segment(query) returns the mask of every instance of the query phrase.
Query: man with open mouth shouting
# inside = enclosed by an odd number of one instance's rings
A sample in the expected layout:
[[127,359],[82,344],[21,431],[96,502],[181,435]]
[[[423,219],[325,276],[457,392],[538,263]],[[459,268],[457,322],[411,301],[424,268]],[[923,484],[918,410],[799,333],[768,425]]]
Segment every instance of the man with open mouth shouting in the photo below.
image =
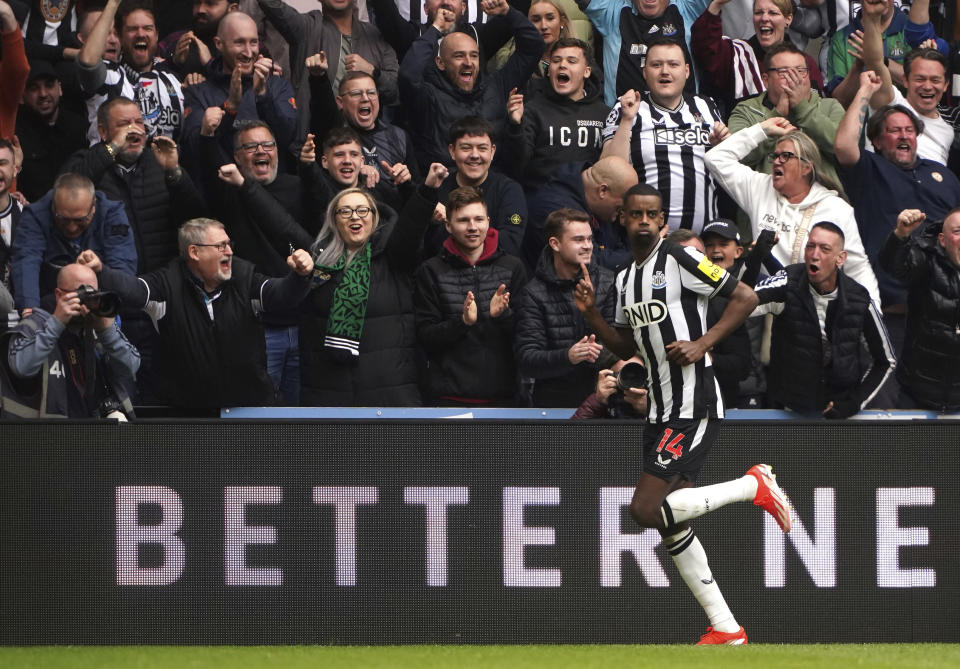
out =
[[[98,142],[96,112],[107,99],[123,96],[136,101],[141,111],[148,137],[162,135],[178,140],[183,116],[184,98],[181,83],[177,77],[157,55],[158,38],[152,3],[148,0],[129,0],[121,5],[120,0],[108,0],[101,14],[93,26],[83,45],[78,58],[78,72],[81,88],[88,97],[87,106],[90,125],[88,136],[92,145]],[[105,60],[105,54],[115,19],[119,29],[121,55],[119,61]]]
[[220,54],[209,64],[206,80],[187,89],[185,99],[185,119],[183,131],[184,164],[197,179],[196,169],[201,165],[201,135],[208,134],[211,125],[218,144],[225,155],[233,155],[236,127],[242,121],[259,120],[269,123],[277,144],[280,171],[286,171],[287,150],[294,136],[297,119],[297,112],[293,87],[287,80],[274,74],[272,60],[259,54],[260,43],[256,24],[250,16],[236,10],[221,18],[217,36],[213,39]]

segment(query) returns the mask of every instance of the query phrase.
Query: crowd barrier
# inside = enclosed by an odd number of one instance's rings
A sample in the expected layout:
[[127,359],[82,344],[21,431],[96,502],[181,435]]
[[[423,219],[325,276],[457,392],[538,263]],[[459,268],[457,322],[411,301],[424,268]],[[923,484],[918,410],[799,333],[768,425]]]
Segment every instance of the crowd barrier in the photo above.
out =
[[[436,420],[216,420],[0,424],[0,644],[129,644],[642,643],[693,642],[708,624],[653,531],[640,531],[626,510],[639,470],[640,422]],[[693,522],[716,579],[753,642],[960,642],[960,420],[807,422],[727,420],[699,482],[704,485],[742,475],[754,462],[770,462],[796,507],[794,531],[784,536],[771,519],[749,503],[729,505]]]

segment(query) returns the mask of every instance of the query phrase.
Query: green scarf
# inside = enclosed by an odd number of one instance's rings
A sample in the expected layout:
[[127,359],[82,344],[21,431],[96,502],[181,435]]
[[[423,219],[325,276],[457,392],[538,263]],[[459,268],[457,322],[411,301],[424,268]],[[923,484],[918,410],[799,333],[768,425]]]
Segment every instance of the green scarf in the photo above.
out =
[[343,270],[342,280],[334,290],[333,301],[329,316],[324,344],[328,354],[337,361],[343,363],[355,364],[359,356],[360,339],[364,323],[370,284],[371,248],[369,242],[357,254],[348,266],[346,251],[340,258],[335,265],[331,267],[316,265],[314,269],[314,280],[320,282],[329,279],[331,273]]

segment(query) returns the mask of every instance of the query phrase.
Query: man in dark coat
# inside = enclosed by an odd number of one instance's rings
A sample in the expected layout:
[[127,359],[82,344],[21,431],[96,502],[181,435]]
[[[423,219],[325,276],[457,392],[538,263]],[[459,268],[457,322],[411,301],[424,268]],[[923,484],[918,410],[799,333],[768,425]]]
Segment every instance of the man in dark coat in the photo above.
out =
[[518,258],[504,254],[498,247],[498,231],[492,227],[483,195],[472,187],[460,187],[451,192],[446,203],[447,222],[445,226],[450,235],[444,242],[441,252],[421,265],[416,276],[415,304],[418,340],[428,354],[427,385],[429,400],[434,405],[493,406],[512,406],[517,388],[517,378],[512,349],[514,312],[510,306],[511,295],[519,292],[527,279],[523,264]]

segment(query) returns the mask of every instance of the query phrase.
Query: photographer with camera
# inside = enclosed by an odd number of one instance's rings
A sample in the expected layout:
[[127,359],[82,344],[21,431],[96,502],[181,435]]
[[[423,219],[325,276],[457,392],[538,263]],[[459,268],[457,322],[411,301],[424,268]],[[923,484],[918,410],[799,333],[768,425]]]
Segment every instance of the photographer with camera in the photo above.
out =
[[640,356],[635,356],[625,361],[617,361],[612,368],[600,370],[595,392],[588,396],[572,416],[573,420],[584,420],[604,418],[621,419],[644,419],[647,414],[647,373]]
[[14,329],[0,338],[0,397],[0,416],[28,418],[79,418],[116,416],[115,411],[132,417],[132,407],[123,389],[129,386],[140,364],[140,355],[119,330],[115,317],[120,302],[115,294],[99,292],[97,276],[89,267],[70,263],[59,271],[55,290],[56,306],[52,314],[37,307]]

